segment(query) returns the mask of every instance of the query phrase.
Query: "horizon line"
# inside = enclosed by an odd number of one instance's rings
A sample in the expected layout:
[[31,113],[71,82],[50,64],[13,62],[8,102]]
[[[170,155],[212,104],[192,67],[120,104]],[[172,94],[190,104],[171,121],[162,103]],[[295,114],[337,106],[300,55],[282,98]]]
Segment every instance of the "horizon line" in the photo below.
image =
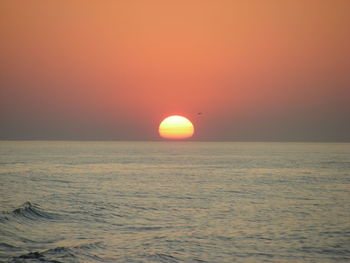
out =
[[131,140],[117,139],[106,139],[102,140],[90,139],[0,139],[0,142],[205,142],[212,143],[210,142],[219,143],[223,143],[227,142],[234,143],[350,143],[350,141],[334,141],[330,140],[320,141],[314,140],[316,141],[306,140],[222,140],[218,139],[206,140],[166,140],[162,139],[156,140],[145,140],[141,139],[139,140],[135,139]]

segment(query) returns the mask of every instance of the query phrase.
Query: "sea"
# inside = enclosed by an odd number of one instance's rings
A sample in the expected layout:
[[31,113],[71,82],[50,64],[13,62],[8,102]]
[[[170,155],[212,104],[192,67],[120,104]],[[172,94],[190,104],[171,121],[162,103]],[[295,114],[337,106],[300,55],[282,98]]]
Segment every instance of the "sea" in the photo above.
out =
[[247,262],[350,262],[350,143],[215,142],[173,141],[146,142],[47,141],[0,141],[0,262]]

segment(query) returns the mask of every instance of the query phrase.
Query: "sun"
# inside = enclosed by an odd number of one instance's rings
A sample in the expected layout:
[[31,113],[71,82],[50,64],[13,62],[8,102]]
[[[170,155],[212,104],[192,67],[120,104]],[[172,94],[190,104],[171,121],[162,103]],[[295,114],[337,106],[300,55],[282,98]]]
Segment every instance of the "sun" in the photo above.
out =
[[186,139],[192,137],[194,133],[194,127],[190,120],[182,116],[177,115],[173,115],[166,118],[160,123],[159,128],[159,133],[162,138],[169,139]]

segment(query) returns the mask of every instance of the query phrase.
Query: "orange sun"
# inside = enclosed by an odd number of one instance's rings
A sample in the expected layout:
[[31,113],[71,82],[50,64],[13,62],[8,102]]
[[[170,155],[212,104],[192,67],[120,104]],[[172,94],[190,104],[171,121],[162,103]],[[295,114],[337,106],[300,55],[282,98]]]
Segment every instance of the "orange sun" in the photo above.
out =
[[186,118],[178,115],[174,115],[166,118],[160,123],[159,128],[159,133],[162,138],[169,139],[186,139],[192,137],[194,133],[194,127],[192,123]]

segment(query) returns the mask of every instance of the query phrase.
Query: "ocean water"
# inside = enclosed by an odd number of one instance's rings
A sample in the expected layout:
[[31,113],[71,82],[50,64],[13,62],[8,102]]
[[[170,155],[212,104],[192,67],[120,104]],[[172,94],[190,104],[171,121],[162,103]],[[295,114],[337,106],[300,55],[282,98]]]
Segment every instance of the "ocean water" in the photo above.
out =
[[5,262],[350,262],[350,144],[312,143],[150,142],[11,142],[2,141],[0,145],[0,261]]

